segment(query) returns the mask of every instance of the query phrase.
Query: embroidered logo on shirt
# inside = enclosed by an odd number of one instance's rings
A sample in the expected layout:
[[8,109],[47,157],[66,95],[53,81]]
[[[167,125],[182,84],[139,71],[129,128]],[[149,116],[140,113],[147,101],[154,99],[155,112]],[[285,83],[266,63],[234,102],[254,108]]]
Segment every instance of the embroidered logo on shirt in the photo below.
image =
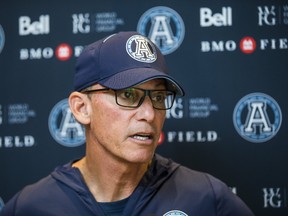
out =
[[187,216],[189,215],[179,210],[172,210],[168,212],[163,215],[164,216]]

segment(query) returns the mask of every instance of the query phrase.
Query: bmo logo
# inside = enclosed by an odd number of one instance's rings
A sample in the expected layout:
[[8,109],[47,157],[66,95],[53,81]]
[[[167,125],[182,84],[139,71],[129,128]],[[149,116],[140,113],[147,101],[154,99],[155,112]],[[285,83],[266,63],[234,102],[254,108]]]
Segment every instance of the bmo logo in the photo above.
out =
[[39,18],[39,20],[31,20],[31,18],[27,16],[23,16],[19,17],[19,35],[24,36],[31,34],[34,35],[38,35],[49,34],[50,32],[50,19],[49,15],[41,15]]
[[227,26],[232,26],[232,8],[230,7],[222,7],[222,9],[220,13],[214,12],[209,8],[205,7],[206,8],[200,8],[200,26],[203,27],[207,27],[214,26],[218,27]]

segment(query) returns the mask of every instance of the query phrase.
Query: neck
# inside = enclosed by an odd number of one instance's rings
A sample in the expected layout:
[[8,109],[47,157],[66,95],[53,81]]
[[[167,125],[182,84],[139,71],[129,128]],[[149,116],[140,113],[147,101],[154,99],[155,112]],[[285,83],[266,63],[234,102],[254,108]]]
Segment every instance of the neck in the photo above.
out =
[[135,164],[129,164],[122,162],[118,160],[108,160],[104,158],[99,157],[94,155],[90,156],[88,153],[83,159],[72,165],[79,168],[88,187],[95,198],[99,202],[110,202],[120,200],[129,197],[137,186],[143,176],[148,168],[149,164],[145,163]]

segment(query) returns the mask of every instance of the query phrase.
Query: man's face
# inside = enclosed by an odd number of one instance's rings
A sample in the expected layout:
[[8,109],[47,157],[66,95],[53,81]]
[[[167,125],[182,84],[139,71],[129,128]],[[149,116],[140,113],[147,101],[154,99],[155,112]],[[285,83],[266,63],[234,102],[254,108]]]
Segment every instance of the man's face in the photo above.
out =
[[[91,117],[90,128],[87,137],[87,142],[94,154],[101,154],[101,156],[107,159],[112,157],[115,159],[132,163],[146,163],[150,161],[156,148],[165,118],[165,110],[158,110],[153,108],[152,103],[149,97],[147,96],[139,108],[126,108],[117,105],[115,101],[115,95],[113,91],[91,94]],[[161,90],[165,89],[164,81],[160,79],[154,79],[156,80],[151,80],[137,86],[139,88],[153,90]],[[92,89],[100,89],[104,87],[99,85],[95,85]]]

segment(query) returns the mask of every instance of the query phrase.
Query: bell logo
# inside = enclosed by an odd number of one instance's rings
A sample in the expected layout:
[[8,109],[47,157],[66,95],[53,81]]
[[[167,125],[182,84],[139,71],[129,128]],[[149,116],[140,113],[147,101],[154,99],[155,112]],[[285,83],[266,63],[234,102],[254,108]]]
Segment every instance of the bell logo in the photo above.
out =
[[210,8],[200,8],[200,26],[205,27],[209,27],[213,25],[217,27],[226,26],[232,26],[232,8],[230,7],[222,7],[222,13],[215,13],[213,16],[212,11]]
[[42,15],[39,17],[39,21],[37,21],[31,22],[31,18],[27,16],[21,16],[19,19],[19,35],[24,36],[31,34],[34,35],[49,34],[50,32],[50,23],[49,19],[50,19],[49,15]]

